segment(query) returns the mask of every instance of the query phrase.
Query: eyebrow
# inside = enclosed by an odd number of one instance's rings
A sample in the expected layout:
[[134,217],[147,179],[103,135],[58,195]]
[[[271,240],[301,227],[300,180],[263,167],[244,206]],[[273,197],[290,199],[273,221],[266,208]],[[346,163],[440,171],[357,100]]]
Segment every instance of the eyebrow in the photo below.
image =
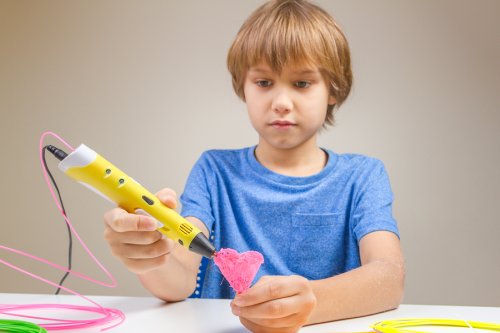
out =
[[252,72],[261,73],[272,73],[272,70],[258,67],[253,67],[255,68],[250,68],[251,73]]
[[[316,74],[320,72],[317,70],[305,69],[307,70],[296,71],[292,71],[292,74],[299,75],[305,75]],[[250,70],[251,72],[267,74],[269,73],[273,73],[273,71],[269,69],[258,67],[254,67],[256,68],[250,68]]]
[[317,70],[304,70],[300,71],[292,72],[295,74],[304,75],[313,74],[317,74],[320,72]]

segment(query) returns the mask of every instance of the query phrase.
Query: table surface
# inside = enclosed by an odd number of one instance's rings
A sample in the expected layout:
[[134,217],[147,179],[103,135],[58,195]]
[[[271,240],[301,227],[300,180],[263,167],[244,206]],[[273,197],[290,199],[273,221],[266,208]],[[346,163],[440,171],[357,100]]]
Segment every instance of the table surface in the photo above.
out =
[[[149,332],[217,333],[241,333],[248,332],[231,312],[229,304],[230,300],[210,299],[190,299],[180,302],[167,304],[154,297],[87,296],[101,306],[121,310],[127,318],[120,326],[104,332]],[[427,305],[415,305],[403,304],[398,309],[369,316],[308,326],[301,329],[300,333],[371,332],[370,326],[376,322],[389,319],[406,318],[443,318],[500,323],[500,307],[447,306]],[[75,296],[66,295],[15,294],[0,293],[0,305],[9,304],[40,304],[44,303],[92,305]],[[58,318],[77,318],[83,316],[78,312],[51,313]],[[433,327],[431,332],[466,332],[466,329],[437,328]],[[93,330],[85,328],[84,332],[99,332],[102,327]],[[73,330],[57,332],[82,332],[83,330]],[[7,318],[4,314],[0,318]],[[48,315],[49,311],[43,314]]]

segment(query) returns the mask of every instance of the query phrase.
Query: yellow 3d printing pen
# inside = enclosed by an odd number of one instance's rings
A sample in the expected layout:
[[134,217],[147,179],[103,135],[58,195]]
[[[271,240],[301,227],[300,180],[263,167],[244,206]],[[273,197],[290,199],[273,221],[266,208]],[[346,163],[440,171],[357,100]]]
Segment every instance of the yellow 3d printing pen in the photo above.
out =
[[216,252],[214,247],[200,230],[180,215],[174,210],[169,208],[160,202],[158,198],[122,171],[87,146],[82,144],[68,155],[62,150],[50,145],[46,147],[54,156],[60,160],[59,167],[64,173],[105,198],[113,202],[130,213],[144,214],[149,215],[159,222],[159,226],[157,230],[194,252],[211,259]]

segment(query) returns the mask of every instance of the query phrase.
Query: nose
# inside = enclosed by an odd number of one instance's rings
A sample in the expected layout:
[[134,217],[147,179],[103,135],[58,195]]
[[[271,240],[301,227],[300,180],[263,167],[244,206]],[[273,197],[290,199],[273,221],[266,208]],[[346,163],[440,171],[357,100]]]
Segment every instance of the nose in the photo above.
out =
[[289,113],[292,109],[293,107],[293,103],[289,92],[285,89],[279,89],[281,90],[277,91],[273,98],[272,105],[272,110],[280,115]]

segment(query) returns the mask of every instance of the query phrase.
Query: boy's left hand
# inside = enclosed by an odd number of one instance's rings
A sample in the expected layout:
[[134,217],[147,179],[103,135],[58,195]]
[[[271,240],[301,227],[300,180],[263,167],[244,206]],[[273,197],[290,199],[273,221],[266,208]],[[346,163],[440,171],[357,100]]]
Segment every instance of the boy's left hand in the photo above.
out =
[[309,281],[301,276],[294,275],[292,276],[264,276],[252,287],[244,293],[237,295],[231,303],[232,313],[240,317],[241,322],[246,328],[255,333],[258,332],[297,332],[308,320],[316,304],[316,298],[313,292]]

